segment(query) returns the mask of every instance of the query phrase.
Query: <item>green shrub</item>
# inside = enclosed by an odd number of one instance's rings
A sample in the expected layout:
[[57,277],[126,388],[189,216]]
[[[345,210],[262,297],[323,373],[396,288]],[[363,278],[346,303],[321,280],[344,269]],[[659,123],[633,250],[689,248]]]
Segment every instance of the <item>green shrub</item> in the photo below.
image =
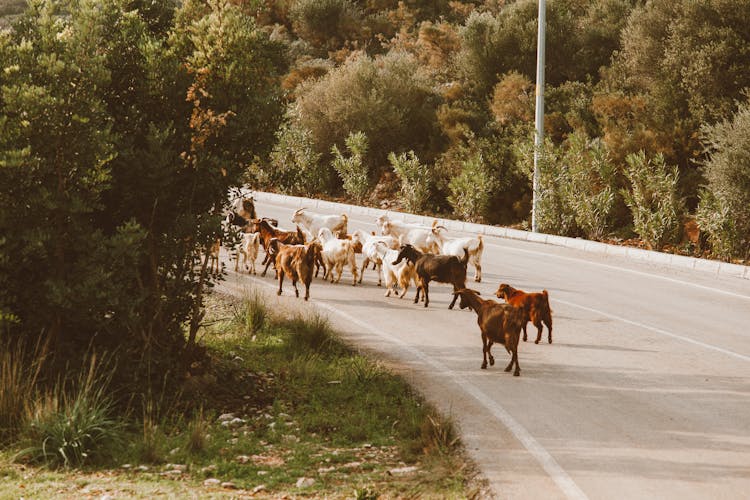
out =
[[623,197],[632,214],[635,232],[652,248],[659,250],[667,243],[675,242],[679,237],[680,223],[684,210],[683,203],[678,194],[678,171],[676,166],[669,167],[665,163],[663,155],[658,154],[652,159],[647,159],[644,151],[626,156],[626,176],[631,185],[630,189],[623,191]]
[[360,22],[361,14],[355,3],[350,0],[296,0],[292,6],[290,14],[295,30],[300,37],[315,46],[320,48],[335,49],[339,47],[350,37],[356,33]]
[[463,163],[462,170],[460,174],[449,182],[449,188],[451,193],[448,199],[456,215],[465,220],[473,222],[481,222],[486,217],[495,182],[485,162],[482,154],[478,152]]
[[266,185],[280,189],[282,192],[294,195],[310,195],[330,190],[333,186],[333,178],[331,169],[321,161],[321,154],[316,151],[310,132],[292,118],[289,122],[284,124],[277,133],[277,141],[270,155],[269,168],[259,170],[256,174],[257,179],[261,185]]
[[565,196],[568,204],[573,210],[576,225],[588,239],[601,239],[605,234],[610,226],[610,215],[615,202],[615,167],[609,159],[607,149],[600,140],[589,141],[584,134],[576,133],[569,137],[567,147],[562,159],[564,164],[566,181]]
[[347,136],[353,131],[365,132],[369,142],[367,163],[372,166],[386,165],[388,154],[393,151],[406,151],[413,149],[420,158],[428,163],[443,140],[438,124],[436,111],[439,98],[434,81],[430,79],[415,57],[405,52],[391,51],[385,55],[373,58],[360,53],[351,56],[342,64],[320,78],[303,82],[295,91],[300,123],[311,132],[317,151],[327,156],[334,144],[340,148]]
[[[568,202],[570,190],[569,176],[563,160],[563,152],[561,148],[556,148],[549,139],[546,139],[543,147],[540,152],[538,165],[539,179],[536,195],[536,219],[537,229],[541,232],[569,236],[575,236],[578,232],[575,220],[575,213],[572,206]],[[530,140],[522,140],[516,146],[517,161],[523,164],[533,183],[534,145]]]
[[741,247],[741,242],[738,236],[736,220],[726,203],[722,199],[718,198],[709,190],[703,190],[700,194],[700,200],[696,212],[696,221],[700,229],[707,235],[707,240],[715,257],[727,260],[738,254]]
[[430,195],[431,171],[427,165],[422,165],[413,150],[408,153],[403,153],[397,156],[393,152],[389,154],[388,158],[395,172],[401,181],[400,200],[407,211],[417,213],[424,209]]
[[705,142],[710,152],[705,163],[705,176],[708,182],[698,210],[698,222],[701,229],[707,233],[714,253],[723,258],[736,257],[750,259],[750,101],[741,104],[733,118],[704,129]]
[[334,145],[331,151],[333,156],[332,165],[343,181],[343,187],[347,194],[351,196],[356,203],[361,203],[367,195],[369,188],[369,171],[364,159],[367,154],[368,146],[367,136],[362,132],[358,132],[349,134],[345,141],[346,146],[349,151],[351,156],[347,158],[339,151],[338,147]]
[[114,407],[108,391],[109,375],[101,373],[103,365],[92,355],[88,366],[82,371],[72,387],[62,381],[57,384],[50,390],[39,395],[30,403],[21,441],[26,445],[17,458],[35,463],[42,463],[54,467],[60,466],[75,467],[110,457],[117,446],[123,442],[123,425],[113,417]]
[[[616,168],[609,158],[608,151],[601,141],[588,139],[584,133],[577,132],[570,135],[563,145],[557,147],[547,139],[539,160],[539,179],[537,215],[537,223],[539,231],[575,237],[581,235],[593,239],[600,239],[605,235],[611,224],[611,213],[616,201]],[[525,140],[518,148],[519,160],[525,162],[529,166],[533,165],[533,147]]]

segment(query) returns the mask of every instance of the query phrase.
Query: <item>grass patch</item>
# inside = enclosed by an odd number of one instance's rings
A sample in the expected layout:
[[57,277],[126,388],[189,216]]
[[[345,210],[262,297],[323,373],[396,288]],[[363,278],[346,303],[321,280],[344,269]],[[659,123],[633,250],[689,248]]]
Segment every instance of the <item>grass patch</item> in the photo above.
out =
[[[340,342],[324,316],[295,314],[285,318],[271,312],[264,302],[264,296],[257,293],[238,303],[214,296],[203,338],[209,361],[193,365],[179,400],[196,402],[192,408],[147,397],[128,429],[127,442],[116,452],[107,471],[108,483],[100,485],[102,467],[64,472],[27,467],[20,475],[13,465],[8,472],[0,472],[0,497],[23,495],[45,497],[60,494],[62,484],[68,485],[63,496],[75,496],[84,491],[150,499],[157,490],[168,496],[229,497],[253,493],[277,497],[285,495],[367,499],[384,497],[457,498],[469,496],[474,473],[461,453],[452,422],[438,415],[400,378]],[[19,483],[26,485],[19,493]]]

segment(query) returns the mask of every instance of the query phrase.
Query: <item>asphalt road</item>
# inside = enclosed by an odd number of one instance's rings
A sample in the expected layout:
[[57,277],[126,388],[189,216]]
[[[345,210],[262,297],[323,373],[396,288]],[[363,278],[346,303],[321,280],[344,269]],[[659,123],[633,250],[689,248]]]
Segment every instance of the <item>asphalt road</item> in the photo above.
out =
[[[750,281],[672,269],[546,245],[485,237],[482,284],[470,284],[490,298],[501,281],[527,291],[548,290],[553,314],[553,344],[530,342],[519,345],[521,377],[513,377],[502,370],[509,360],[502,346],[495,346],[496,365],[483,371],[480,334],[473,311],[448,310],[451,289],[446,285],[431,285],[429,309],[413,304],[414,287],[404,299],[384,297],[373,270],[366,271],[363,286],[351,287],[347,271],[338,286],[316,279],[311,287],[311,306],[294,297],[292,285],[286,280],[282,302],[293,307],[314,307],[325,312],[347,341],[379,358],[406,376],[428,399],[458,423],[465,446],[485,474],[495,495],[500,498],[539,499],[570,498],[611,499],[750,499],[750,299]],[[271,271],[266,279],[231,273],[223,288],[236,293],[252,287],[272,293],[276,286]],[[281,226],[291,227],[292,206],[257,203],[258,214],[278,218]],[[374,221],[350,214],[349,229],[375,230]],[[530,341],[535,337],[535,328],[529,324]]]

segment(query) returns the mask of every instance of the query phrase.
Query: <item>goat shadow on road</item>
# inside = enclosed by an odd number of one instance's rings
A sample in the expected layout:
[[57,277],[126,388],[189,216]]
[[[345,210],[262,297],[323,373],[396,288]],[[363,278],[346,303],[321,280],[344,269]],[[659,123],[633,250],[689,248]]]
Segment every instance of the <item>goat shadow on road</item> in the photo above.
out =
[[378,301],[370,299],[345,299],[323,298],[320,299],[321,302],[349,306],[374,307],[384,309],[413,309],[417,307],[413,302],[413,298],[407,300],[408,296],[401,299],[396,298],[398,297],[382,297],[384,301]]
[[[651,353],[656,352],[655,350],[645,349],[636,349],[617,346],[610,345],[592,344],[587,344],[565,343],[556,342],[555,345],[561,348],[587,349],[592,350],[622,351],[623,352],[646,352]],[[542,340],[545,341],[544,337]]]

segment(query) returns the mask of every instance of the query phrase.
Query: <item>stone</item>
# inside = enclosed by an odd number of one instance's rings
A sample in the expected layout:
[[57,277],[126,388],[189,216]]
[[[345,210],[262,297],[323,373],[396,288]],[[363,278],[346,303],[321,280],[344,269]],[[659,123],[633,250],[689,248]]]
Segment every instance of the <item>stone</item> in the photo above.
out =
[[205,486],[217,486],[221,484],[220,480],[216,478],[209,478],[205,480],[204,479],[203,484]]
[[225,489],[235,489],[237,488],[235,484],[233,482],[227,481],[221,483],[221,487]]
[[405,467],[395,468],[388,471],[390,475],[403,475],[413,473],[417,471],[419,467],[413,466],[407,466]]
[[296,484],[296,488],[307,488],[311,486],[315,483],[315,480],[311,478],[301,477],[297,480]]

